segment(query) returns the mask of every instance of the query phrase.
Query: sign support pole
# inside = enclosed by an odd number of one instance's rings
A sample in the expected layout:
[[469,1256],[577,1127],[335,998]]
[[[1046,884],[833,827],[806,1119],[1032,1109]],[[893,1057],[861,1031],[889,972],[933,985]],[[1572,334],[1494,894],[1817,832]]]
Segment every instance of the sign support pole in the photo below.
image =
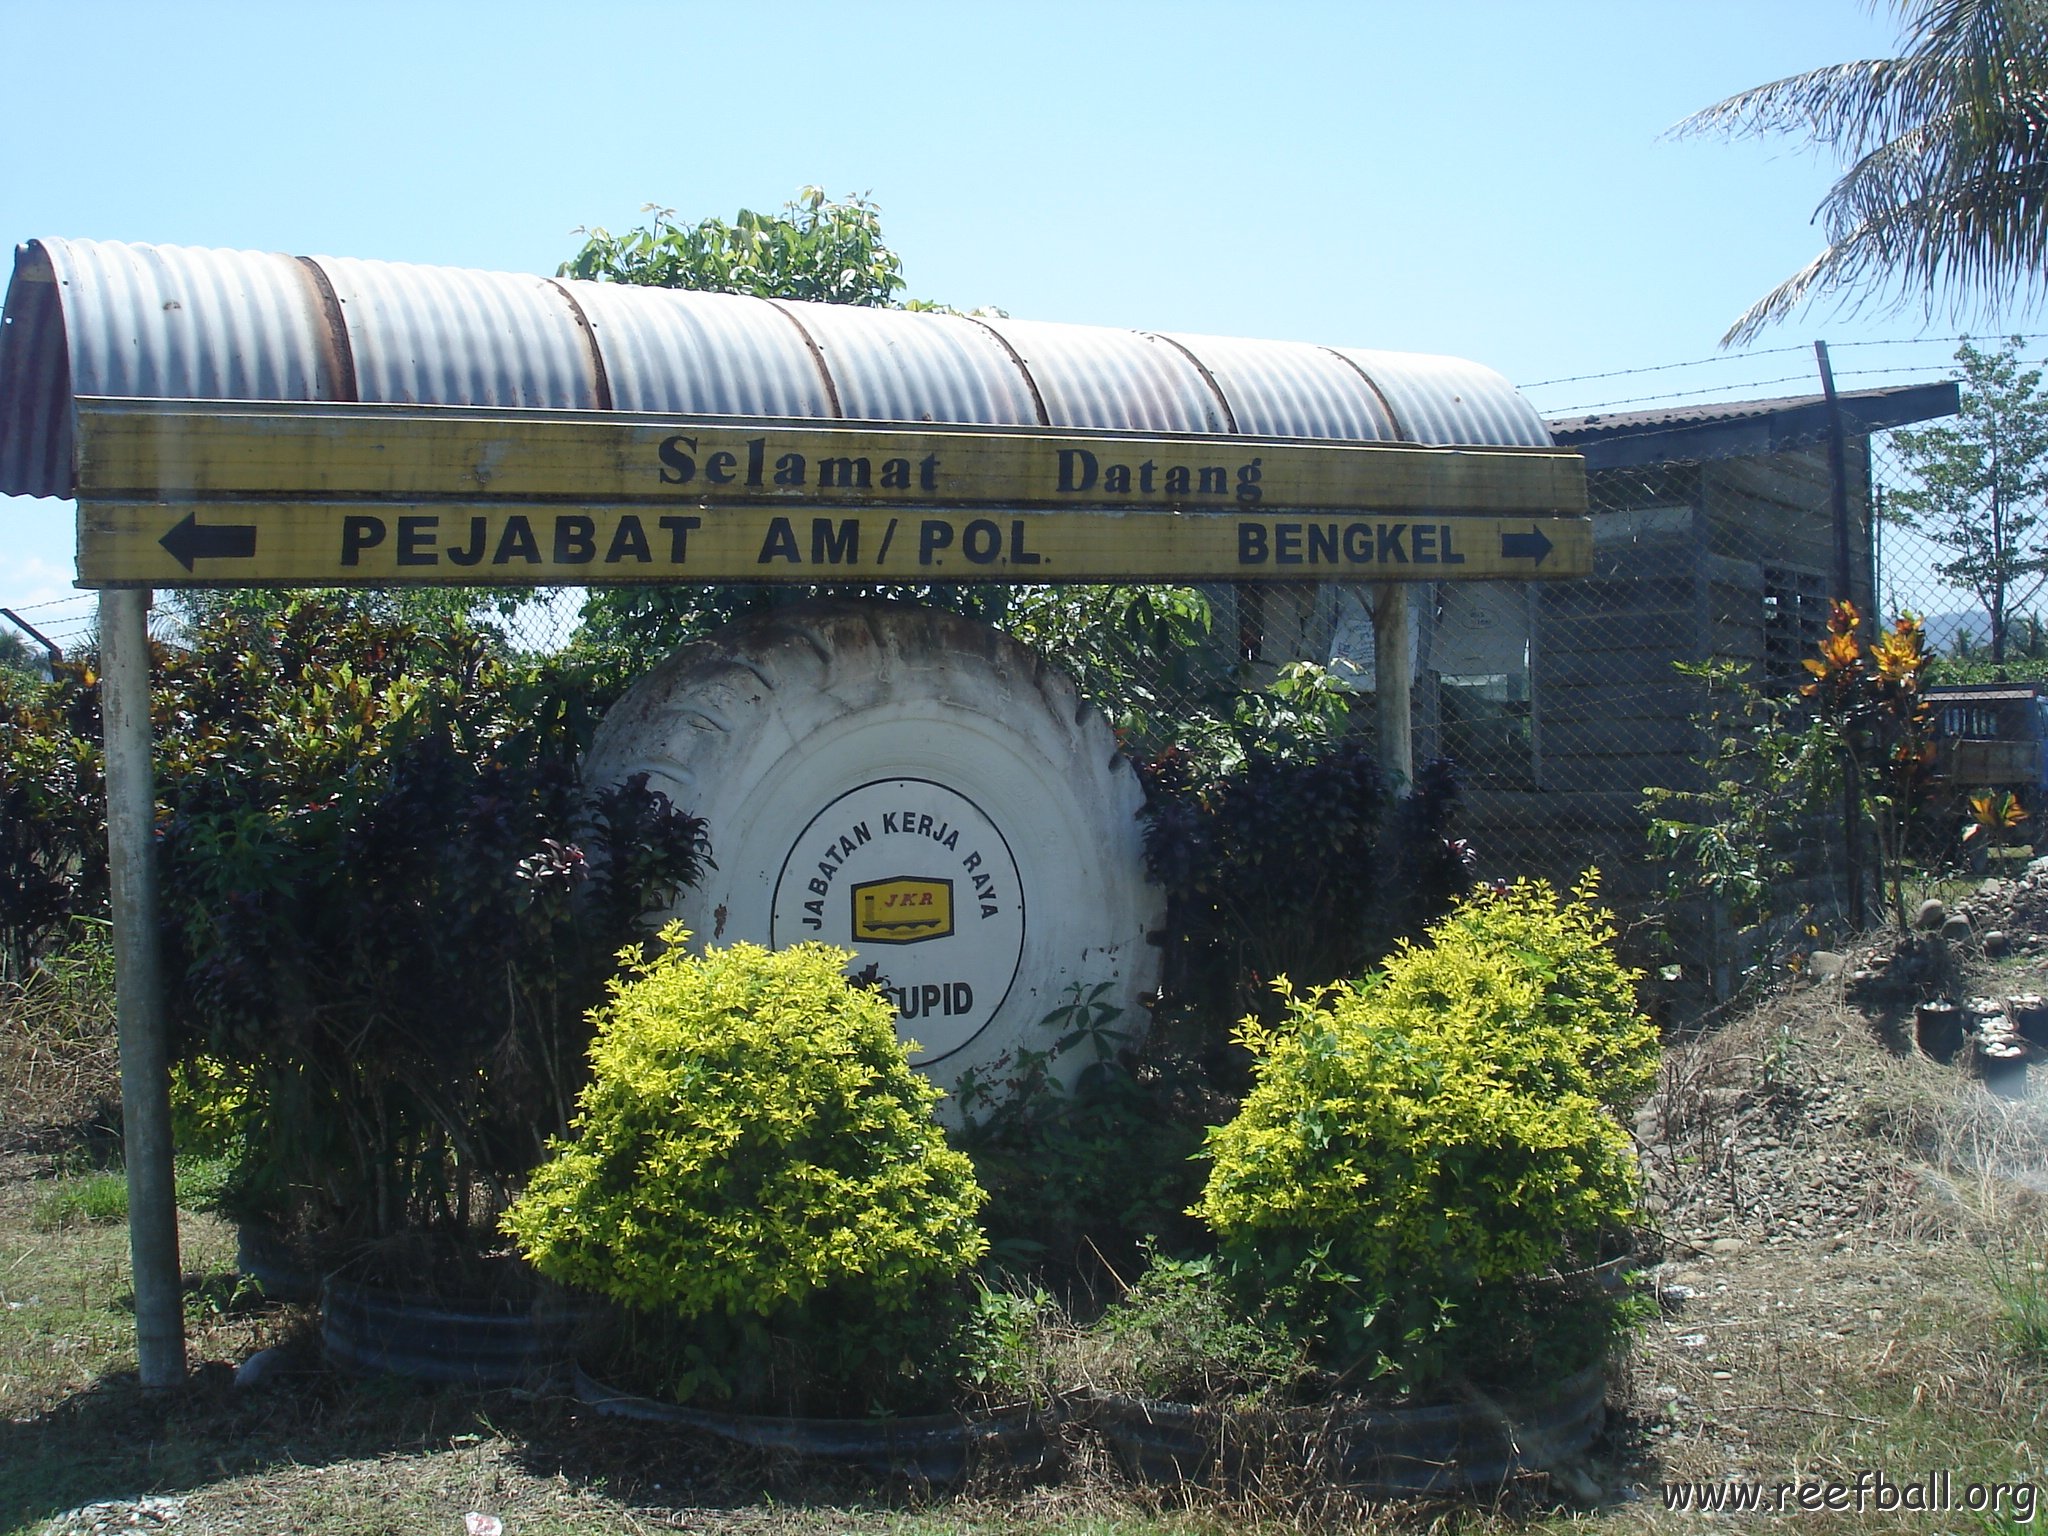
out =
[[1410,789],[1413,781],[1412,700],[1414,661],[1410,640],[1409,610],[1410,598],[1408,583],[1388,582],[1372,586],[1371,610],[1374,629],[1375,684],[1379,761],[1390,795]]
[[144,1388],[171,1388],[183,1382],[186,1369],[158,918],[147,614],[151,594],[145,589],[108,589],[100,594],[101,699],[106,775],[110,888],[116,967],[118,1037],[139,1374]]

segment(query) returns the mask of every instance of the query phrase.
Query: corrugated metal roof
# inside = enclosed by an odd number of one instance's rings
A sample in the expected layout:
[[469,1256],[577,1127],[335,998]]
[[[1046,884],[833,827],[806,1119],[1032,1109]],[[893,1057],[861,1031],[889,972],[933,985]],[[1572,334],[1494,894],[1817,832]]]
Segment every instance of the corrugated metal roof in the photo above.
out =
[[18,248],[0,336],[0,492],[61,497],[75,488],[70,408],[75,395],[262,401],[349,401],[1016,426],[1474,446],[1551,446],[1542,418],[1495,372],[1456,358],[765,300],[372,261],[50,239]]
[[[1809,394],[1800,396],[1663,406],[1639,411],[1598,413],[1550,419],[1550,431],[1558,441],[1575,441],[1619,434],[1638,433],[1763,418],[1826,408],[1825,394]],[[1909,411],[1930,408],[1942,415],[1938,398],[1927,397],[1928,385],[1903,385],[1838,392],[1837,399],[1848,412],[1859,415],[1886,414],[1883,408],[1891,404]],[[1939,383],[1931,387],[1938,392],[1945,387]]]
[[1821,395],[1677,406],[1634,412],[1618,412],[1552,420],[1548,425],[1556,444],[1581,450],[1589,472],[1664,463],[1695,462],[1813,448],[1827,441],[1837,409],[1845,435],[1859,436],[1956,413],[1960,407],[1959,387],[1954,379],[1933,383],[1839,392],[1834,407]]
[[826,376],[798,325],[777,306],[740,296],[681,292],[613,284],[575,283],[577,302],[591,323],[606,370],[613,409],[630,412],[781,417],[829,417],[836,414]]
[[346,327],[358,402],[393,404],[455,404],[517,408],[603,409],[596,349],[588,326],[561,286],[543,278],[341,258],[313,258],[336,297]]
[[1924,691],[1930,702],[1936,704],[1967,703],[2007,703],[2032,701],[2043,697],[2043,686],[2038,684],[1933,685]]

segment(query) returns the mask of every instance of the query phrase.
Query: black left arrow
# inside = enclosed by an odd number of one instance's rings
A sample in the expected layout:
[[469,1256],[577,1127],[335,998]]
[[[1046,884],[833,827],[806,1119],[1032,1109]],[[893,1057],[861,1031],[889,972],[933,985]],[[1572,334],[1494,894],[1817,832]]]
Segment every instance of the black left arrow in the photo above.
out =
[[159,542],[189,573],[194,571],[196,561],[202,559],[248,559],[255,555],[257,528],[253,525],[228,525],[202,526],[197,523],[196,513],[188,513],[186,517],[172,528]]

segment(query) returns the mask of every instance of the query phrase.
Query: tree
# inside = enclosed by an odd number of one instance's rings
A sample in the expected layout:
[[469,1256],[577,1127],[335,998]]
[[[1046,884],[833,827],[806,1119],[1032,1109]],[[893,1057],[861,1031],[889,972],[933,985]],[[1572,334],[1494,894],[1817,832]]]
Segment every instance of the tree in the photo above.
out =
[[676,223],[674,210],[647,203],[641,211],[653,214],[651,224],[616,237],[601,227],[585,230],[585,246],[558,270],[561,277],[874,307],[891,306],[903,283],[900,257],[883,242],[878,207],[861,195],[834,202],[818,187],[806,185],[778,216],[742,209],[731,224],[711,216],[687,226]]
[[1723,337],[1724,346],[1747,341],[1812,298],[1831,291],[1896,284],[1902,304],[1917,290],[1932,312],[1938,292],[1947,288],[1954,311],[1972,297],[1989,306],[2043,286],[2048,256],[2048,5],[2041,0],[1892,0],[1902,19],[1901,56],[1818,68],[1742,92],[1685,119],[1675,133],[1740,136],[1791,133],[1834,152],[1847,166],[1815,211],[1828,243],[1814,260],[1751,307]]
[[[863,306],[937,310],[946,306],[915,300],[898,307],[895,295],[904,287],[901,258],[883,240],[878,207],[863,195],[835,201],[816,186],[806,186],[776,215],[741,209],[731,223],[711,216],[689,225],[677,223],[674,210],[647,204],[651,224],[616,236],[602,228],[589,229],[584,247],[558,270],[560,275],[587,280]],[[843,596],[891,597],[926,602],[985,619],[999,618],[1007,607],[1004,587],[869,584],[822,587],[727,584],[710,587],[638,586],[592,590],[584,608],[581,641],[631,673],[754,608],[828,592]]]
[[1891,492],[1886,518],[1913,526],[1950,554],[1935,567],[1944,580],[1975,595],[1988,617],[1990,664],[2002,666],[2021,611],[2048,579],[2048,398],[2042,395],[2042,371],[2019,367],[2017,337],[1995,352],[1983,352],[1966,342],[1956,352],[1964,383],[1959,417],[1938,426],[1897,432],[1893,441],[1918,484]]
[[0,631],[0,671],[11,672],[26,680],[35,680],[41,677],[43,670],[42,658],[20,636],[10,632]]
[[[820,594],[918,601],[1001,625],[1066,667],[1120,726],[1141,740],[1166,716],[1160,689],[1179,694],[1219,689],[1195,651],[1210,629],[1208,605],[1192,588],[845,583],[827,586],[732,584],[593,588],[585,604],[579,642],[618,681],[636,675],[682,644],[700,638],[752,609]],[[877,307],[898,307],[902,262],[883,238],[878,207],[862,195],[838,201],[808,185],[776,215],[742,209],[730,223],[716,217],[681,225],[672,210],[646,204],[651,224],[616,236],[601,228],[589,230],[583,248],[560,268],[561,275],[589,280]],[[899,307],[932,312],[949,306],[913,299]]]

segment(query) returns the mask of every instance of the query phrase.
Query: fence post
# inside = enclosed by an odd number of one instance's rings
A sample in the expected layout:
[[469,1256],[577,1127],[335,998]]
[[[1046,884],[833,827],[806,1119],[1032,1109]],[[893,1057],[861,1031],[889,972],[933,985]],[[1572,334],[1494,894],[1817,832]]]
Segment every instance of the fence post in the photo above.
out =
[[[1853,599],[1851,544],[1846,473],[1846,436],[1826,342],[1818,339],[1814,344],[1827,412],[1829,428],[1828,459],[1834,541],[1834,596],[1839,602]],[[1861,931],[1867,919],[1864,884],[1861,793],[1849,764],[1845,763],[1843,800],[1845,873],[1848,891],[1851,928]]]
[[148,1389],[181,1384],[186,1369],[158,920],[147,619],[148,590],[109,590],[100,595],[101,702],[105,763],[110,891],[116,966],[117,1021],[138,1361],[141,1384]]
[[1390,794],[1410,788],[1413,781],[1412,699],[1414,668],[1409,632],[1409,584],[1400,582],[1386,582],[1373,585],[1371,607],[1374,632],[1375,692],[1379,763]]

